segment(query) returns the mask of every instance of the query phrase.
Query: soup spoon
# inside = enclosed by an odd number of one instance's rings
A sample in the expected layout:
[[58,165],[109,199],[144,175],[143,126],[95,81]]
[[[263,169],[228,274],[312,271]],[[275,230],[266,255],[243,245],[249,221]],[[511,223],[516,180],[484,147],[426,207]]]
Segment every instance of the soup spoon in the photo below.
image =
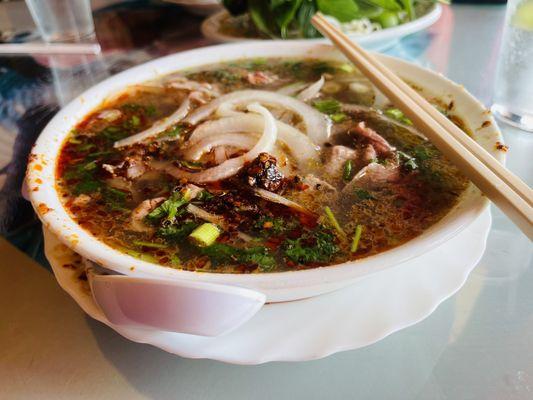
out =
[[175,281],[119,275],[103,268],[85,259],[86,271],[93,298],[108,320],[114,325],[135,327],[204,336],[219,336],[236,329],[255,315],[265,303],[266,296],[259,292],[239,287],[194,281]]

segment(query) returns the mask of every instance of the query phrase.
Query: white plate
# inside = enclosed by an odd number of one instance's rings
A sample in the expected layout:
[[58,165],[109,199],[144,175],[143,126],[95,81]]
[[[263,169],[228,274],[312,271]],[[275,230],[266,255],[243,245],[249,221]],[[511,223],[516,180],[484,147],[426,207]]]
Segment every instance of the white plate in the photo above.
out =
[[[432,25],[439,19],[442,12],[442,8],[440,4],[436,4],[432,10],[423,16],[412,21],[390,28],[385,29],[364,35],[360,35],[350,34],[350,38],[356,41],[365,48],[377,51],[382,51],[393,46],[402,38],[413,33],[420,31]],[[258,40],[249,38],[231,36],[219,32],[221,22],[227,15],[227,11],[222,11],[207,18],[202,24],[201,29],[205,37],[217,42],[229,42]],[[300,39],[304,41],[321,42],[327,42],[327,39]]]
[[267,305],[247,323],[229,334],[214,338],[210,338],[165,332],[128,328],[119,328],[109,323],[93,301],[85,285],[77,279],[79,272],[62,266],[72,261],[74,254],[51,234],[45,230],[45,252],[60,285],[90,316],[108,325],[126,338],[136,342],[151,344],[168,352],[188,358],[205,358],[238,364],[258,364],[271,361],[303,361],[321,358],[337,352],[363,347],[382,339],[392,333],[416,323],[430,315],[440,303],[453,294],[463,285],[466,279],[483,254],[491,222],[490,214],[487,209],[474,223],[454,238],[437,248],[419,257],[377,274],[370,276],[354,285],[332,293],[304,300]]

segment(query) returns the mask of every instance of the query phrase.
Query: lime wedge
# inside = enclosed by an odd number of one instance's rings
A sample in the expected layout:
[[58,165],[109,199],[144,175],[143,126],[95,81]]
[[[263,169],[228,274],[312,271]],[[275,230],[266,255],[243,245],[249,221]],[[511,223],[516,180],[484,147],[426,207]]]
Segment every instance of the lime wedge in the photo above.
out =
[[511,25],[517,28],[533,31],[533,0],[524,0],[518,5],[514,14],[511,20]]

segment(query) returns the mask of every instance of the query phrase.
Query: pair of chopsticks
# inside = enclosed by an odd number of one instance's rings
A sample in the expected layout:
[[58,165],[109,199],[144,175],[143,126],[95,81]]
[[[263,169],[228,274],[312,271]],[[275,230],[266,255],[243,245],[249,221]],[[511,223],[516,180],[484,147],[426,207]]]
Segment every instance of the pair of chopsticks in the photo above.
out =
[[503,166],[483,148],[413,89],[373,56],[352,41],[341,31],[330,23],[320,12],[312,18],[312,24],[340,50],[385,96],[410,119],[441,152],[454,164],[533,241],[533,190]]

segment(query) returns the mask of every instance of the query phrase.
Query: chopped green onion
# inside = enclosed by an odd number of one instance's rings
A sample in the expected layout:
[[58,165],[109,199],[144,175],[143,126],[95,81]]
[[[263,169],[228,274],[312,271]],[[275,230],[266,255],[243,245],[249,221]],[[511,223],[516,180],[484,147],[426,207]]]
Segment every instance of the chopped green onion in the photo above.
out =
[[177,254],[173,254],[170,259],[172,266],[178,268],[179,266],[180,268],[182,264]]
[[83,168],[84,170],[89,171],[96,169],[97,166],[96,161],[91,161],[84,165]]
[[347,73],[351,73],[356,69],[351,64],[345,63],[341,65],[337,68],[340,70]]
[[133,115],[131,118],[130,122],[133,127],[136,127],[140,125],[140,119],[137,115]]
[[182,198],[187,202],[189,202],[191,199],[191,189],[187,188],[186,188],[181,191]]
[[357,225],[356,228],[354,236],[352,242],[350,250],[353,254],[354,253],[357,251],[359,243],[363,229],[363,225]]
[[204,223],[195,229],[189,236],[192,239],[199,245],[205,247],[212,245],[220,235],[220,229],[215,225],[211,223]]
[[163,249],[168,247],[168,246],[164,244],[151,242],[141,241],[133,241],[133,244],[140,247],[145,247],[159,249]]
[[69,143],[74,144],[81,144],[82,142],[81,140],[75,137],[70,137],[68,140]]
[[197,169],[201,169],[203,168],[203,164],[199,162],[192,162],[184,160],[180,160],[179,163],[187,168],[197,170]]
[[339,113],[341,109],[341,105],[339,101],[332,99],[329,99],[325,100],[318,100],[313,103],[313,106],[319,111],[325,114],[329,115]]
[[412,125],[412,121],[404,115],[404,113],[400,110],[396,108],[390,108],[384,111],[384,113],[388,116],[394,119],[407,125]]
[[353,161],[351,160],[347,160],[345,163],[343,170],[343,180],[347,182],[351,179],[352,175],[353,167]]
[[345,233],[338,222],[329,206],[326,206],[325,209],[326,216],[327,216],[331,224],[335,229],[342,237],[346,237]]
[[331,115],[330,114],[330,119],[331,118],[333,122],[338,123],[339,123],[345,120],[346,118],[346,114],[342,113],[336,113]]
[[130,249],[126,248],[123,248],[123,251],[127,254],[134,257],[142,260],[148,262],[157,263],[157,259],[149,254],[148,254]]

